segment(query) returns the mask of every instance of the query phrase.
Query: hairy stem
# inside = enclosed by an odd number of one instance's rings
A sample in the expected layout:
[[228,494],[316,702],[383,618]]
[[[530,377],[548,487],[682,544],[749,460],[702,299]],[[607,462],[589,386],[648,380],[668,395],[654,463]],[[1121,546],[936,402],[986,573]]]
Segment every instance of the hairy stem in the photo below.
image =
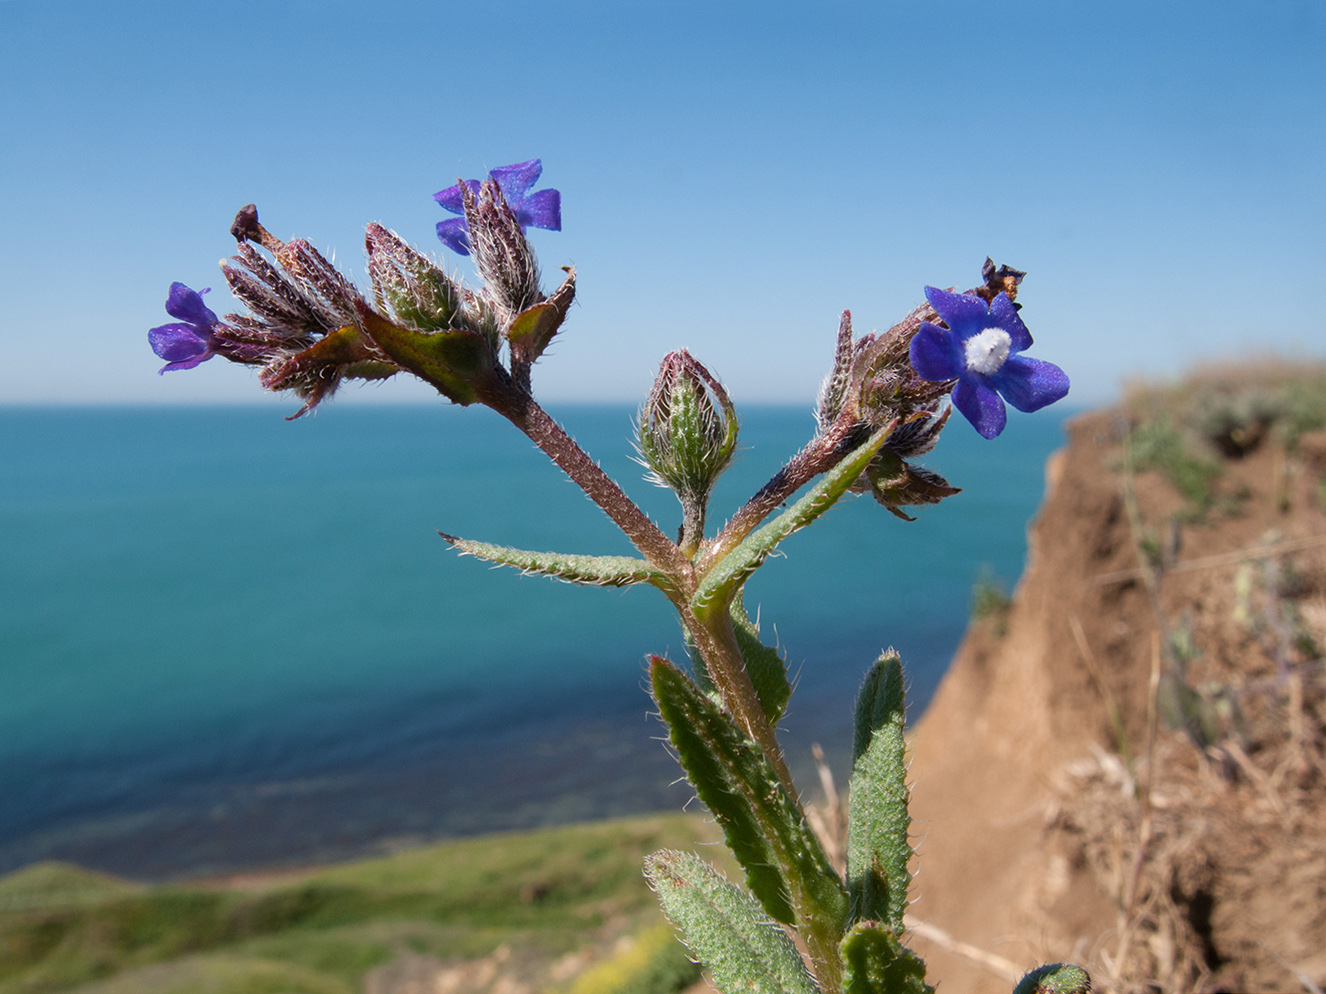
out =
[[800,809],[800,801],[773,727],[766,717],[737,642],[728,610],[714,612],[703,620],[697,617],[687,604],[679,599],[673,599],[684,623],[705,663],[708,671],[722,698],[725,707],[730,711],[745,734],[759,745],[770,761],[792,800]]
[[612,519],[650,563],[673,578],[677,585],[684,588],[691,586],[692,566],[674,544],[545,410],[526,394],[515,398],[514,402],[491,405],[523,432],[546,454]]
[[816,476],[830,469],[842,456],[842,444],[851,427],[845,419],[839,419],[828,431],[817,436],[787,462],[732,518],[706,550],[697,565],[697,575],[704,576],[713,565],[720,561],[757,528],[766,517],[783,504],[798,490]]

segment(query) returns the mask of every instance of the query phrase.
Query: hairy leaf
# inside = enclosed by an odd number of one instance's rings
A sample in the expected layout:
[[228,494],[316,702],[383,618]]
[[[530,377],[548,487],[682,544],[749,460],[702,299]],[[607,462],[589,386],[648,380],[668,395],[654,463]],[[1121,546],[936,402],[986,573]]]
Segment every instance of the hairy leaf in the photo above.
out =
[[563,283],[551,297],[524,310],[511,321],[507,331],[507,337],[513,354],[523,362],[532,363],[540,357],[564,321],[575,294],[575,274],[573,269],[564,268],[568,275]]
[[760,746],[745,736],[725,713],[669,661],[654,656],[651,662],[651,678],[655,697],[681,763],[697,793],[724,830],[726,842],[746,872],[749,887],[772,917],[787,924],[812,916],[825,929],[846,920],[847,894],[793,798],[789,796]]
[[755,899],[730,882],[706,862],[691,854],[663,850],[646,857],[645,872],[669,919],[682,931],[684,940],[694,955],[711,971],[714,984],[722,994],[755,991],[788,994],[814,994],[818,990],[791,939]]
[[1092,987],[1089,974],[1081,968],[1074,965],[1058,963],[1043,966],[1026,974],[1014,989],[1014,994],[1091,994]]
[[661,586],[666,584],[666,578],[646,560],[619,556],[595,556],[527,551],[464,539],[439,532],[440,536],[459,551],[497,564],[512,566],[528,573],[536,573],[575,583],[619,587],[645,582]]
[[847,872],[854,921],[873,919],[883,921],[901,933],[910,877],[907,866],[910,857],[908,799],[904,750],[904,698],[902,669],[899,655],[891,649],[877,660],[864,681],[856,707],[852,774],[850,779]]
[[802,498],[776,518],[750,534],[710,570],[691,601],[697,616],[703,617],[729,603],[735,592],[762,563],[779,543],[796,531],[811,523],[833,505],[859,478],[875,454],[888,438],[893,428],[891,424],[877,430],[860,446],[831,470]]
[[845,972],[843,988],[844,994],[933,994],[934,988],[925,983],[925,967],[922,960],[900,944],[894,931],[876,922],[862,922],[854,927],[843,940],[840,947]]
[[739,590],[731,606],[733,626],[738,645],[765,715],[771,725],[775,725],[782,717],[791,694],[791,687],[788,681],[785,662],[777,649],[761,642],[758,625],[748,617],[744,607],[742,595]]

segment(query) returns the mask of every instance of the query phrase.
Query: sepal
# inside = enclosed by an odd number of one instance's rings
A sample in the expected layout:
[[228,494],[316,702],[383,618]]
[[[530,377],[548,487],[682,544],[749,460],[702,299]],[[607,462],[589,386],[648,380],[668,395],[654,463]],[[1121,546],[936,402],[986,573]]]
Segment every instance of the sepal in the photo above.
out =
[[868,673],[857,699],[854,728],[853,769],[850,780],[847,873],[853,920],[877,919],[901,933],[910,877],[908,865],[911,856],[904,736],[905,709],[902,668],[898,653],[891,650],[880,657]]
[[468,230],[469,247],[487,293],[498,308],[504,324],[541,299],[539,271],[533,251],[525,237],[522,225],[506,199],[498,181],[490,178],[482,182],[476,192],[468,184],[461,184],[460,189]]
[[771,917],[788,924],[813,918],[822,931],[846,920],[847,894],[809,826],[760,747],[738,730],[734,722],[669,661],[654,656],[650,663],[653,693],[680,761],[698,795],[722,827],[727,844],[747,874],[747,884]]
[[645,873],[668,918],[679,928],[689,949],[711,972],[713,983],[721,994],[756,991],[774,994],[817,994],[818,989],[787,933],[769,918],[760,904],[705,862],[692,854],[663,850],[646,857]]
[[563,323],[575,295],[575,272],[573,268],[564,267],[567,276],[561,285],[549,298],[526,309],[514,317],[507,328],[506,335],[511,351],[513,369],[521,365],[529,366],[542,355]]
[[667,587],[666,577],[645,560],[619,556],[601,556],[532,552],[465,539],[439,532],[441,537],[460,552],[500,565],[512,566],[526,573],[544,575],[569,582],[597,586],[622,587],[644,582]]
[[923,961],[899,942],[897,933],[877,922],[870,921],[857,924],[840,943],[840,951],[844,967],[843,994],[933,994],[934,988],[925,982],[925,967]]

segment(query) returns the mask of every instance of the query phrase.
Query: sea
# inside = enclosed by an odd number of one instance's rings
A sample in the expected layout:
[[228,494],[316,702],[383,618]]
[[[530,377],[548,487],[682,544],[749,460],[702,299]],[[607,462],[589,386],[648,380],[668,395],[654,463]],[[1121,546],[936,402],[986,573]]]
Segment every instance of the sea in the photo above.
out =
[[[314,416],[287,423],[273,407],[0,407],[0,872],[53,858],[150,881],[320,863],[455,836],[695,806],[646,692],[645,664],[650,653],[685,661],[683,636],[666,600],[650,586],[606,590],[561,583],[456,555],[436,530],[523,549],[626,555],[633,551],[611,522],[517,431],[481,408],[327,405]],[[1043,495],[1045,458],[1063,442],[1063,412],[1011,417],[1004,436],[987,443],[956,416],[924,463],[964,491],[905,523],[865,497],[847,499],[784,545],[747,584],[746,606],[785,655],[796,690],[780,733],[799,784],[813,787],[812,744],[821,743],[840,781],[848,772],[852,703],[865,669],[888,646],[900,650],[909,681],[909,718],[922,714],[965,630],[977,581],[1014,585],[1024,565],[1027,526]],[[724,520],[811,436],[814,421],[807,407],[744,407],[738,461],[720,482],[710,507],[711,528]],[[551,412],[668,533],[680,524],[676,498],[644,480],[631,445],[634,410],[624,406],[551,406]]]

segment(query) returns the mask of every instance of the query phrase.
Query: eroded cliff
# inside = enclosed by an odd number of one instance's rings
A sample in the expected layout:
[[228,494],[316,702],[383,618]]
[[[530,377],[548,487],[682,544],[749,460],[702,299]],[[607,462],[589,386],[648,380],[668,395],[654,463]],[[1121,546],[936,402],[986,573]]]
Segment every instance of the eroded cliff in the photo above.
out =
[[[1073,960],[1089,967],[1098,990],[1301,990],[1326,981],[1326,689],[1321,658],[1326,639],[1326,377],[1321,370],[1244,370],[1200,376],[1182,387],[1138,391],[1118,410],[1081,416],[1069,424],[1070,442],[1048,464],[1046,499],[1030,530],[1029,563],[1005,616],[974,623],[913,739],[913,812],[919,858],[912,915],[1023,970],[1048,961]],[[994,966],[916,934],[913,940],[944,992],[1011,990]]]

